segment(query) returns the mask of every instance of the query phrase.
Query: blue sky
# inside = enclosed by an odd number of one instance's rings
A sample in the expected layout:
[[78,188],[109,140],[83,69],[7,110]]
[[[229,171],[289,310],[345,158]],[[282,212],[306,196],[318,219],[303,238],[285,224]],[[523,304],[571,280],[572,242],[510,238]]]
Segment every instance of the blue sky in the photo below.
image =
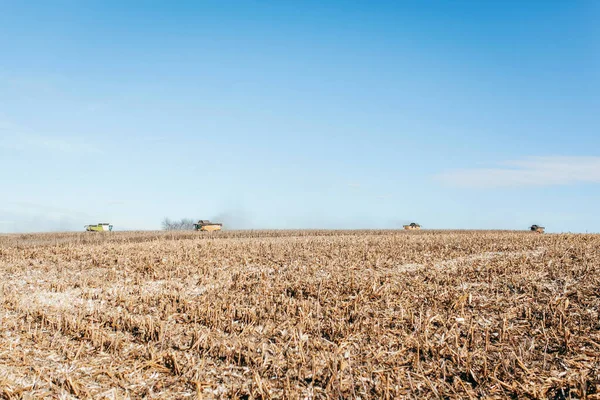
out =
[[600,3],[593,1],[428,1],[424,2],[310,1],[181,1],[177,2],[87,1],[24,2],[0,1],[0,232],[81,230],[85,224],[109,220],[118,229],[158,229],[163,217],[215,218],[234,228],[393,228],[414,220],[429,228],[523,229],[536,222],[551,231],[600,232],[600,173]]

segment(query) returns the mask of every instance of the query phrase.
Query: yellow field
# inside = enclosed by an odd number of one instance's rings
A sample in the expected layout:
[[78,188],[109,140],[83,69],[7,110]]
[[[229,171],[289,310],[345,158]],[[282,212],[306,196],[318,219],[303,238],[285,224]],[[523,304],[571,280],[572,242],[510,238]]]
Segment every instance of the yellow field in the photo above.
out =
[[256,232],[216,232],[212,234],[156,232],[6,235],[0,237],[0,398],[420,398],[600,398],[600,235],[542,235],[525,232],[344,231],[260,231]]

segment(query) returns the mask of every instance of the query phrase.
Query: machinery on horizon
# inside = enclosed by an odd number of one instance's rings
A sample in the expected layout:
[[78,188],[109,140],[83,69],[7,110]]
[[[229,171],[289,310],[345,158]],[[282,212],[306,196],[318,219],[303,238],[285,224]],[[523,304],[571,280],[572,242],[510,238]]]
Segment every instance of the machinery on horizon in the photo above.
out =
[[97,223],[99,224],[91,225],[85,225],[84,227],[86,231],[91,232],[97,232],[112,231],[113,225],[112,225],[108,223]]
[[541,226],[535,224],[530,227],[530,229],[531,231],[536,233],[543,234],[545,232],[545,228]]
[[198,222],[194,224],[194,230],[197,231],[209,231],[207,232],[217,231],[222,229],[222,223],[214,223],[208,220],[199,220]]
[[407,225],[403,225],[403,228],[406,230],[420,230],[421,228],[422,227],[418,224],[413,222]]

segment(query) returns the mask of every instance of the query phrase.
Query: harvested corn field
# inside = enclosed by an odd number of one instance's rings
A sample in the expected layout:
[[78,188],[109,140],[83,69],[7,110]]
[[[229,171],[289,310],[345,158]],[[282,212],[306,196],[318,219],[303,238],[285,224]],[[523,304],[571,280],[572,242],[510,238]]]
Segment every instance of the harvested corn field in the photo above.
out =
[[206,398],[512,398],[600,398],[600,235],[538,235],[528,232],[260,231],[256,232],[174,233],[38,234],[0,236],[0,398]]

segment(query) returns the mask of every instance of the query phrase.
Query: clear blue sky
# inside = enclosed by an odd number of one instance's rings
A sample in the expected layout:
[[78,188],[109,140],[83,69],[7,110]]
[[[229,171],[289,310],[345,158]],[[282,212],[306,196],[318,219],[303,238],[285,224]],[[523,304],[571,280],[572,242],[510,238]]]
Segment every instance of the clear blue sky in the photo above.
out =
[[535,222],[553,231],[600,231],[600,2],[594,1],[163,1],[74,1],[0,1],[0,232],[62,230],[81,230],[84,224],[109,221],[118,229],[158,229],[163,217],[216,218],[236,228],[392,228],[414,220],[429,228],[483,228],[522,229]]

